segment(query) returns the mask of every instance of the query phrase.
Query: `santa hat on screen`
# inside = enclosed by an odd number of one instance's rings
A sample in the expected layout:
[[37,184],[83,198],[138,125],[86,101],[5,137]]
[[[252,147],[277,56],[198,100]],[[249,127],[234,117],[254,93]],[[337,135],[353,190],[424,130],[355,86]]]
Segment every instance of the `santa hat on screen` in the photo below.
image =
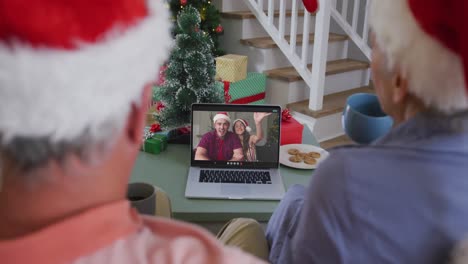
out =
[[236,119],[233,123],[234,126],[235,124],[235,123],[239,121],[240,122],[243,124],[246,130],[246,131],[250,133],[251,131],[251,126],[250,128],[248,122],[244,119]]
[[213,122],[215,122],[219,119],[224,119],[228,121],[230,124],[231,122],[231,121],[229,117],[227,112],[220,112],[216,114],[213,118]]
[[369,21],[371,27],[375,33],[377,43],[387,56],[390,68],[394,66],[396,62],[409,81],[409,87],[410,91],[424,101],[427,106],[431,106],[441,111],[449,113],[467,109],[468,105],[467,87],[468,77],[468,1],[464,0],[372,0],[371,4]]
[[122,125],[133,102],[139,104],[144,85],[156,78],[160,66],[169,54],[172,41],[170,34],[170,17],[168,8],[163,5],[164,0],[69,0],[65,1],[49,0],[0,0],[0,133],[3,145],[16,136],[29,137],[47,137],[55,142],[75,139],[87,130],[94,139],[106,137],[100,131],[105,122],[112,119]]

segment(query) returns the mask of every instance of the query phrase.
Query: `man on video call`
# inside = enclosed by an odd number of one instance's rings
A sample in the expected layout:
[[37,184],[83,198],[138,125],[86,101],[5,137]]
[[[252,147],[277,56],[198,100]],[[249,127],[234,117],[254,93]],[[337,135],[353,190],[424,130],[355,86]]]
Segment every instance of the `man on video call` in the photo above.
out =
[[230,126],[231,120],[226,112],[221,112],[214,115],[213,120],[215,129],[204,134],[196,149],[195,160],[211,160],[234,161],[243,161],[242,145],[238,137],[232,132],[228,130]]

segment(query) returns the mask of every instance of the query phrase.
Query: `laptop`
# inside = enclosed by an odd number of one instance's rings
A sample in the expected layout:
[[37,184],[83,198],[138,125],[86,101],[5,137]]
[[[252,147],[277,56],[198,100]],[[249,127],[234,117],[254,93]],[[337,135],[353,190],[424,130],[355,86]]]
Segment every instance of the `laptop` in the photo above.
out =
[[[285,192],[284,185],[279,170],[279,154],[281,110],[280,106],[266,105],[205,104],[193,104],[191,114],[191,125],[192,129],[191,140],[191,164],[188,175],[185,193],[186,198],[218,199],[280,200]],[[239,134],[255,143],[254,145],[245,142],[244,146],[252,146],[244,150]],[[254,113],[264,116],[260,123],[259,127],[255,126]],[[250,135],[242,133],[241,123],[245,130],[250,130]],[[239,125],[234,131],[234,123]],[[260,128],[263,133],[258,133]]]

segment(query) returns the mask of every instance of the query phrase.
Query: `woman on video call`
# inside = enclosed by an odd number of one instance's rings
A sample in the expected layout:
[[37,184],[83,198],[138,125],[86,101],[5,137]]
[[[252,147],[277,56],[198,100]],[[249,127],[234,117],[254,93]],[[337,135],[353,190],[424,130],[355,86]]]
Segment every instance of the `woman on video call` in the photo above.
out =
[[244,119],[237,119],[233,122],[233,126],[232,131],[238,136],[240,141],[242,145],[242,150],[245,161],[257,161],[256,152],[256,143],[263,139],[263,132],[261,122],[266,116],[271,115],[271,113],[265,113],[255,112],[253,115],[254,120],[256,129],[256,134],[250,135],[251,129],[248,124],[248,122]]

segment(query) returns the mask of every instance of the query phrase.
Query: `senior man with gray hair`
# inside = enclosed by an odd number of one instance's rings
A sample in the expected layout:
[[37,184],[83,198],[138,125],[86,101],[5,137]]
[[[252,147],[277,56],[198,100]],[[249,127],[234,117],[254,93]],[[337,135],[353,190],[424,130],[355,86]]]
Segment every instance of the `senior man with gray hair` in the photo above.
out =
[[271,246],[270,261],[276,263],[446,263],[454,246],[468,234],[468,100],[466,82],[468,75],[468,3],[463,0],[371,0],[370,19],[373,46],[371,66],[376,93],[385,112],[394,118],[395,126],[388,134],[369,145],[341,147],[330,151],[330,155],[314,172],[309,188],[295,186],[290,189],[270,220],[267,230],[267,238]]
[[[0,179],[2,183],[0,191],[0,260],[1,264],[44,263],[53,264],[72,263],[265,263],[260,260],[235,248],[225,246],[206,231],[196,226],[164,218],[139,215],[126,199],[128,181],[142,141],[144,123],[151,90],[147,84],[154,79],[159,67],[169,55],[171,43],[169,11],[162,0],[35,0],[0,0]],[[266,241],[260,226],[254,220],[236,219],[223,229],[220,240],[231,245],[238,245],[250,252],[257,246],[263,246],[263,253],[252,252],[263,258],[267,255]],[[164,197],[164,193],[157,193],[156,197]]]

